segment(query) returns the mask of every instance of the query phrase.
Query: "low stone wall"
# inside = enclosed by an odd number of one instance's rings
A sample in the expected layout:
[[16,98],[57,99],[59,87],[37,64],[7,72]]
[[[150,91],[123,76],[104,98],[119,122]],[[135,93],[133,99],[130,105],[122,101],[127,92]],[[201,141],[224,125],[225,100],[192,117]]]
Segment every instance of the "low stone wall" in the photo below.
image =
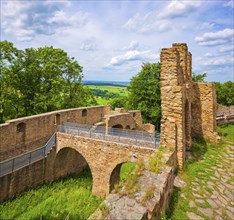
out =
[[[96,220],[101,219],[108,220],[112,219],[119,220],[125,219],[126,220],[131,220],[135,219],[144,220],[159,220],[161,216],[165,211],[168,206],[170,196],[173,190],[174,179],[174,175],[173,168],[167,167],[164,171],[159,174],[153,173],[147,170],[144,171],[142,175],[137,182],[140,186],[140,190],[131,197],[125,195],[121,195],[114,193],[108,195],[106,199],[100,207],[102,207],[92,214],[89,218],[89,220]],[[156,187],[155,188],[150,197],[142,204],[142,199],[147,191],[152,186]],[[104,206],[106,210],[102,211]]]
[[82,124],[88,124],[92,125],[96,123],[101,121],[104,115],[109,114],[110,110],[110,106],[93,106],[91,107],[76,108],[70,109],[65,109],[36,115],[14,119],[10,120],[3,124],[0,124],[0,161],[8,159],[24,152],[29,151],[36,148],[41,144],[43,144],[40,147],[47,142],[49,138],[57,129],[57,125],[62,124],[65,122],[70,122]]

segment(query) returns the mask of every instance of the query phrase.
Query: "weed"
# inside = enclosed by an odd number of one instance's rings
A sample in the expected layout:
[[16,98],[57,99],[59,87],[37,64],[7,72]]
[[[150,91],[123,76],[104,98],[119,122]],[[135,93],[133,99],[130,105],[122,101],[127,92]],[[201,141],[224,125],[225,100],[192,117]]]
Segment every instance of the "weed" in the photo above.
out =
[[100,212],[101,210],[102,216],[103,217],[104,217],[108,215],[109,213],[109,209],[108,205],[104,202],[102,203],[101,204],[99,207]]
[[146,202],[147,201],[149,200],[154,196],[154,192],[156,188],[155,185],[150,185],[146,191],[144,195],[141,199],[141,204],[144,206]]
[[151,156],[149,158],[148,166],[148,170],[150,170],[152,172],[156,173],[160,173],[161,172],[162,160],[161,162],[162,157],[162,153],[160,152],[156,152]]

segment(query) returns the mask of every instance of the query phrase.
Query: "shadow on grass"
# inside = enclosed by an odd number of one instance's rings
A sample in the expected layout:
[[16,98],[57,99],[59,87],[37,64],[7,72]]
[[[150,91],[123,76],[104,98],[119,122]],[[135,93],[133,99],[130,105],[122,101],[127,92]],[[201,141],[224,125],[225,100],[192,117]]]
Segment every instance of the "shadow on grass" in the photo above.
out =
[[173,214],[176,208],[176,204],[177,204],[180,197],[181,191],[179,187],[175,187],[174,185],[173,190],[173,191],[170,197],[170,202],[165,214],[165,218],[166,220],[170,220],[173,219]]
[[195,162],[199,160],[202,160],[204,155],[207,151],[207,143],[204,137],[200,136],[196,136],[198,137],[194,137],[192,141],[193,142],[191,148],[189,152],[188,160],[188,164],[189,162],[190,164]]

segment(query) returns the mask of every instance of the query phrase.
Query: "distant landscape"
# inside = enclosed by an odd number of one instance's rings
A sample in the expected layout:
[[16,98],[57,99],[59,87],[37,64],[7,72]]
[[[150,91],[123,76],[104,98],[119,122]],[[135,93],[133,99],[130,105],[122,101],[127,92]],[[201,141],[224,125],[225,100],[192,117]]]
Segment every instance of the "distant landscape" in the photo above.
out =
[[103,105],[110,104],[110,102],[113,98],[126,97],[127,97],[128,94],[127,87],[128,86],[130,82],[126,82],[110,81],[97,81],[89,80],[86,80],[82,81],[82,83],[90,88],[96,100],[98,105]]

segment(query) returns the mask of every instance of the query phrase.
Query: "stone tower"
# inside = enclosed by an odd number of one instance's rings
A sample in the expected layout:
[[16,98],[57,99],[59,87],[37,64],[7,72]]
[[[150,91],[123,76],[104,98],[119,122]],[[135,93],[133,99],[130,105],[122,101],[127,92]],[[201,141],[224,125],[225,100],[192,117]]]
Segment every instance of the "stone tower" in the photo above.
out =
[[213,140],[217,138],[216,129],[216,97],[214,85],[209,83],[198,83],[192,81],[192,55],[188,50],[186,43],[174,43],[171,48],[166,48],[162,49],[160,58],[161,62],[161,73],[160,77],[161,93],[162,118],[161,123],[161,145],[170,147],[171,146],[176,147],[177,153],[178,164],[180,168],[183,167],[185,156],[185,151],[190,149],[192,136],[202,136]]

